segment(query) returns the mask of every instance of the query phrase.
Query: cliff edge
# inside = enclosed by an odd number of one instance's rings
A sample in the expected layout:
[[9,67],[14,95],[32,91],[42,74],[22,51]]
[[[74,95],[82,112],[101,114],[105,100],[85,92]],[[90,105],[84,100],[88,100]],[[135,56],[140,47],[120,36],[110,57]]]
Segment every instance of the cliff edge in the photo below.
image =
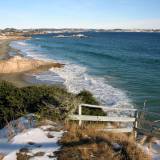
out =
[[10,59],[0,61],[0,73],[6,74],[9,73],[17,73],[29,71],[45,67],[46,68],[56,67],[58,68],[63,67],[63,64],[57,63],[46,61],[39,60],[27,58],[20,56],[16,56],[9,58]]

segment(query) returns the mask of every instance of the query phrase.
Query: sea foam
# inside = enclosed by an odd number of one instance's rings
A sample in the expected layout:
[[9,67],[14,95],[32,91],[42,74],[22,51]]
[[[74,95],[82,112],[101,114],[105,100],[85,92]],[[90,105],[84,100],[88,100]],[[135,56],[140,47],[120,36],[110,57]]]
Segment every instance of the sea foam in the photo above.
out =
[[49,69],[52,71],[56,73],[65,80],[64,83],[67,88],[70,92],[77,93],[78,93],[83,90],[87,90],[91,92],[101,103],[108,106],[117,107],[130,107],[131,105],[130,101],[124,92],[116,88],[115,88],[108,84],[104,78],[96,77],[90,76],[92,75],[87,74],[87,68],[80,66],[76,64],[70,63],[66,63],[66,65],[62,68],[59,69],[55,68]]
[[60,38],[87,38],[87,36],[83,34],[79,34],[67,35],[60,34],[60,35],[55,36],[53,37]]

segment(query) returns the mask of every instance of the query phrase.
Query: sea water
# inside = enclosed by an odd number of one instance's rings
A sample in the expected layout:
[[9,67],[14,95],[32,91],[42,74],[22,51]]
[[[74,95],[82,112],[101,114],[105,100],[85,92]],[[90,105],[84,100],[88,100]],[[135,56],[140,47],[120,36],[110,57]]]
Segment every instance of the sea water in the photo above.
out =
[[43,73],[39,73],[33,76],[39,81],[54,84],[63,83],[70,92],[78,93],[82,90],[89,90],[103,105],[114,107],[138,107],[142,108],[145,101],[147,109],[160,113],[160,40],[160,33],[133,33],[111,32],[85,32],[83,33],[79,33],[77,37],[75,33],[52,34],[40,35],[35,35],[29,40],[11,42],[11,46],[20,50],[23,55],[33,58],[46,60],[57,61],[65,64],[64,68],[59,68],[57,69],[53,68]]

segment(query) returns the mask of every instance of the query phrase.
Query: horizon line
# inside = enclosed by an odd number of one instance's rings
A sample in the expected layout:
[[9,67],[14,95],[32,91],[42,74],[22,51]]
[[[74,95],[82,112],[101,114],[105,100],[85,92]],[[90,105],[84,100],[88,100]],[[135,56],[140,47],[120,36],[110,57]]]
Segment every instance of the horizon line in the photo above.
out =
[[79,27],[81,28],[77,27],[61,27],[63,28],[59,27],[52,27],[54,28],[50,27],[39,27],[41,28],[35,27],[22,28],[24,27],[21,28],[17,27],[7,27],[3,28],[4,27],[0,28],[0,30],[9,29],[15,29],[19,30],[26,29],[76,29],[89,30],[93,30],[91,29],[96,30],[160,30],[160,28],[91,28]]

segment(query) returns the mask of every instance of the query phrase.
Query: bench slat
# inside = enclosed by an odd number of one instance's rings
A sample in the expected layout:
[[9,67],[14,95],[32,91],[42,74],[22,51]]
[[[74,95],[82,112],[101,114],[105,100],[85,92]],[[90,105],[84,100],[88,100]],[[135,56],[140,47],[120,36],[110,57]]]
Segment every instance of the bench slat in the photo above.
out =
[[133,128],[106,128],[108,129],[103,129],[103,131],[112,132],[117,133],[121,132],[122,133],[128,133],[133,132]]
[[94,108],[98,108],[102,109],[106,111],[133,111],[133,112],[137,111],[137,109],[129,108],[122,108],[118,107],[120,108],[116,107],[118,108],[104,106],[93,105],[87,104],[82,104],[79,106],[83,107]]
[[114,122],[135,122],[135,118],[125,117],[113,117],[99,116],[95,116],[81,115],[70,115],[70,119],[72,120],[76,120],[89,121],[99,121]]

